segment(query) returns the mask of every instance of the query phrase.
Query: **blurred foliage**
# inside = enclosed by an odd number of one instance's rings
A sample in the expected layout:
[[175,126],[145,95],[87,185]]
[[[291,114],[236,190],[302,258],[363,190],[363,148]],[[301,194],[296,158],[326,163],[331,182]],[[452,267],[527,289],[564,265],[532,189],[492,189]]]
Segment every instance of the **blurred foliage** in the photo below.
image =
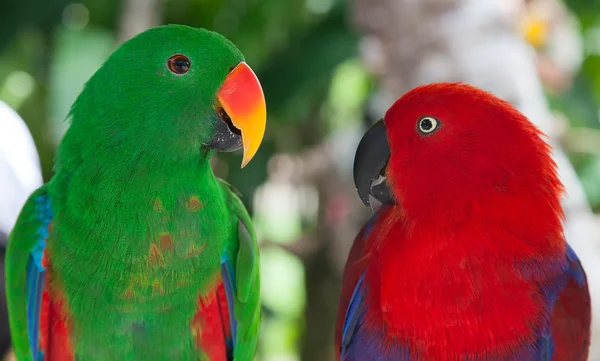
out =
[[[569,91],[555,95],[548,95],[551,107],[555,110],[565,114],[569,121],[569,126],[575,128],[582,128],[587,132],[600,131],[600,115],[598,106],[600,102],[600,0],[565,0],[566,4],[576,16],[580,24],[581,35],[584,40],[585,59],[580,71],[575,77],[573,85]],[[600,144],[596,144],[600,138],[596,137],[594,142],[584,147],[596,152],[575,152],[568,148],[569,155],[582,182],[591,204],[596,212],[600,212],[600,150]]]

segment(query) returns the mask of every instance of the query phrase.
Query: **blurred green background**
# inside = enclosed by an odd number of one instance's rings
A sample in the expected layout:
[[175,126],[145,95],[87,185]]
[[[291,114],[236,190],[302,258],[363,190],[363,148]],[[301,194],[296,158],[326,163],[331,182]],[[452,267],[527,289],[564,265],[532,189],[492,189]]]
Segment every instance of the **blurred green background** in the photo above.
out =
[[[211,29],[222,33],[240,48],[262,83],[268,106],[267,134],[259,153],[242,172],[239,168],[241,154],[219,155],[214,169],[244,194],[244,201],[253,214],[262,245],[263,323],[258,359],[272,361],[333,360],[332,334],[343,262],[355,234],[368,215],[354,194],[351,181],[351,164],[354,148],[369,121],[384,114],[368,114],[367,105],[379,83],[366,69],[359,53],[361,33],[352,23],[350,13],[351,2],[335,0],[91,0],[76,2],[68,0],[0,0],[0,99],[18,111],[30,128],[39,151],[45,180],[51,178],[54,151],[67,125],[63,121],[72,103],[86,81],[119,43],[134,34],[137,28],[165,23],[176,23]],[[561,141],[574,165],[594,210],[600,213],[600,0],[569,0],[566,4],[580,24],[576,28],[583,45],[583,65],[556,87],[550,79],[546,84],[551,108],[568,120]],[[523,33],[543,57],[545,39],[543,30],[531,28]]]

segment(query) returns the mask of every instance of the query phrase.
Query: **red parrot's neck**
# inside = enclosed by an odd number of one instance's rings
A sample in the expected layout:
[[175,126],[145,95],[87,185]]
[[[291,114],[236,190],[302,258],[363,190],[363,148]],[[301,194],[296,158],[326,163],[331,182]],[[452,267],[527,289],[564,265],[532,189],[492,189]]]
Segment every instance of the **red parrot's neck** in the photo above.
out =
[[471,217],[446,223],[440,216],[430,218],[425,222],[411,218],[399,207],[392,207],[382,212],[368,241],[371,245],[373,261],[367,272],[367,285],[380,289],[370,301],[380,306],[375,308],[374,319],[382,318],[388,326],[390,335],[405,342],[436,360],[467,354],[485,354],[486,350],[519,347],[532,339],[535,325],[539,325],[547,314],[543,313],[543,300],[534,278],[547,279],[560,271],[565,261],[565,247],[559,215],[550,207],[526,210],[505,201],[504,207],[513,211],[502,214],[502,206],[490,199],[485,209],[470,208]]

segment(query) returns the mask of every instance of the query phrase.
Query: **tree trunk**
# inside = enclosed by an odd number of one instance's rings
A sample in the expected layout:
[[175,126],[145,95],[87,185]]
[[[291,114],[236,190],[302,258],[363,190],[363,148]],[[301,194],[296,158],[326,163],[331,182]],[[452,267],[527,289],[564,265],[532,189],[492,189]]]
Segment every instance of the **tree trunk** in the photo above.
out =
[[[549,109],[535,65],[533,50],[528,47],[517,32],[517,13],[522,2],[518,0],[354,0],[354,20],[365,35],[361,45],[364,60],[373,73],[379,78],[383,89],[378,107],[379,115],[399,96],[418,85],[442,81],[461,81],[485,89],[514,104],[549,136],[561,177],[568,193],[563,202],[567,218],[565,228],[566,237],[581,260],[586,271],[592,297],[593,314],[600,314],[600,226],[592,213],[579,180],[558,141],[559,129]],[[600,361],[600,318],[595,318],[592,332],[594,336],[589,361]]]
[[[294,156],[293,173],[287,173],[289,183],[300,185],[310,184],[319,194],[319,211],[316,228],[312,234],[306,234],[292,246],[286,248],[301,259],[304,265],[306,294],[305,323],[300,347],[301,361],[332,361],[335,357],[335,350],[333,346],[335,325],[340,294],[341,275],[352,241],[364,222],[362,204],[356,196],[354,186],[350,177],[340,174],[333,155],[334,141],[330,138]],[[315,134],[309,134],[306,139],[315,139]]]
[[125,0],[122,10],[119,37],[119,42],[123,42],[144,31],[161,23],[163,6],[164,0]]

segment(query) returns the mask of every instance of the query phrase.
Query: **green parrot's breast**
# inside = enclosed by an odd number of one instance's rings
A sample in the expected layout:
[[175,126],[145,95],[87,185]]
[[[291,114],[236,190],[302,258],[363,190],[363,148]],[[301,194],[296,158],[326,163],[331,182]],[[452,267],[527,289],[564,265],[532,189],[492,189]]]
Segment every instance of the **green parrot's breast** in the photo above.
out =
[[77,360],[198,360],[203,353],[196,348],[196,339],[191,330],[191,324],[198,307],[199,297],[210,291],[220,276],[220,261],[232,238],[234,227],[223,194],[210,169],[188,167],[172,168],[167,174],[159,169],[154,173],[130,177],[125,183],[119,175],[105,174],[90,184],[82,181],[74,174],[68,179],[69,187],[57,185],[53,196],[54,219],[47,250],[51,266],[50,271],[51,287],[65,296],[67,312],[71,318],[71,338],[77,354]]

